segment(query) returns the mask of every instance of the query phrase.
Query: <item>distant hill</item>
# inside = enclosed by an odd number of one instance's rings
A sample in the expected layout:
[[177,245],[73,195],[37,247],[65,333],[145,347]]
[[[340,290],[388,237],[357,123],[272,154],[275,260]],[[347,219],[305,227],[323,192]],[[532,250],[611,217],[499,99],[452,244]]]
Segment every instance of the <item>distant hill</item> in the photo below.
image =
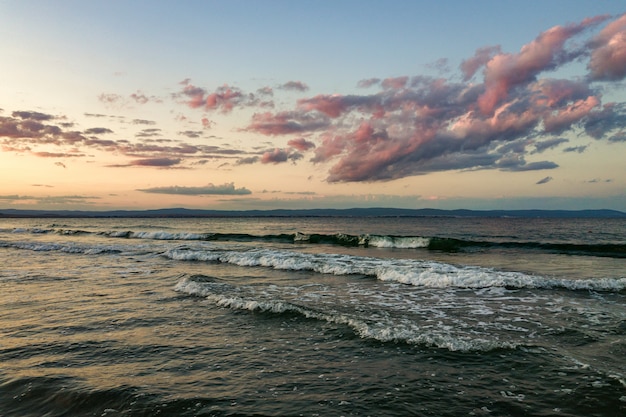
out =
[[602,210],[472,210],[460,209],[456,210],[422,209],[372,208],[330,209],[307,209],[245,210],[241,211],[188,209],[182,208],[168,208],[166,209],[144,210],[83,211],[59,210],[32,210],[0,209],[0,218],[15,218],[34,217],[38,218],[69,217],[81,218],[88,217],[126,217],[171,218],[200,217],[424,217],[428,216],[451,217],[510,217],[533,218],[626,218],[626,213],[619,211],[606,209]]

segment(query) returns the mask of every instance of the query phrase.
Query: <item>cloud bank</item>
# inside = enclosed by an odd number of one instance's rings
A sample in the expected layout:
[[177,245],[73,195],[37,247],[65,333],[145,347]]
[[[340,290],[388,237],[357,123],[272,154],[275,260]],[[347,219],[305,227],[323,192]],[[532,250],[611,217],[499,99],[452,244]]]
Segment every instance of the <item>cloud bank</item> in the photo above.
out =
[[182,195],[194,196],[203,195],[248,195],[252,192],[244,187],[238,188],[235,187],[234,183],[226,183],[221,185],[215,185],[211,184],[201,187],[185,187],[181,186],[159,187],[144,189],[137,190],[148,193]]

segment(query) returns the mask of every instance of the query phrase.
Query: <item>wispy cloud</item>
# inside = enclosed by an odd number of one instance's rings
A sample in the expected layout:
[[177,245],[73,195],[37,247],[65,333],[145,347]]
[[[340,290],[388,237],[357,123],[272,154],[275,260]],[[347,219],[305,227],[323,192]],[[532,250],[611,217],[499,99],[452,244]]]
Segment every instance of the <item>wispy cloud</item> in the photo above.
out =
[[18,195],[0,195],[0,200],[8,204],[30,204],[53,205],[84,204],[93,204],[91,200],[98,200],[101,198],[94,196],[68,195],[52,196],[40,196]]
[[[114,139],[115,131],[105,127],[93,127],[80,131],[64,129],[64,122],[57,123],[61,118],[30,111],[18,111],[11,117],[0,117],[0,150],[7,152],[25,153],[44,158],[68,158],[85,157],[87,149],[95,150],[129,158],[129,162],[117,164],[109,164],[108,167],[153,167],[157,168],[176,167],[181,168],[185,159],[230,158],[246,153],[240,150],[212,145],[186,143],[182,140],[161,138],[162,130],[158,128],[145,128],[134,135],[140,141],[130,141],[126,139]],[[177,133],[184,138],[200,138],[202,131],[186,130]],[[142,125],[153,125],[154,122],[138,119],[134,119],[131,124]],[[106,139],[101,136],[113,137]]]

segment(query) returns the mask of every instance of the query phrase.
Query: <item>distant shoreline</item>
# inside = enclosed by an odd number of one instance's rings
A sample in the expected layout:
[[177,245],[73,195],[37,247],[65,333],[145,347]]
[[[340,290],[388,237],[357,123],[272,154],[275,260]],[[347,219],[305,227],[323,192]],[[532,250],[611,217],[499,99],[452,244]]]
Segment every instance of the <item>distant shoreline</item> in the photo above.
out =
[[336,209],[286,209],[264,210],[209,210],[174,208],[165,209],[141,210],[82,211],[70,210],[34,210],[0,209],[0,218],[241,218],[264,217],[441,217],[516,218],[626,218],[626,213],[621,211],[605,209],[591,210],[472,210],[460,209],[452,210],[430,209],[368,208]]

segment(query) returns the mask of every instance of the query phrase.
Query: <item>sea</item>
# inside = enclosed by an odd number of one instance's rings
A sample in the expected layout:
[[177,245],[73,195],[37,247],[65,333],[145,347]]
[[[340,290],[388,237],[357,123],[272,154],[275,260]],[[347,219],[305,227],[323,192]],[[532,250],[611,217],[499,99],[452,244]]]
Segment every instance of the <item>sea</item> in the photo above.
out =
[[626,219],[421,217],[243,217],[239,218],[56,218],[0,219],[0,416],[547,416],[626,416]]

